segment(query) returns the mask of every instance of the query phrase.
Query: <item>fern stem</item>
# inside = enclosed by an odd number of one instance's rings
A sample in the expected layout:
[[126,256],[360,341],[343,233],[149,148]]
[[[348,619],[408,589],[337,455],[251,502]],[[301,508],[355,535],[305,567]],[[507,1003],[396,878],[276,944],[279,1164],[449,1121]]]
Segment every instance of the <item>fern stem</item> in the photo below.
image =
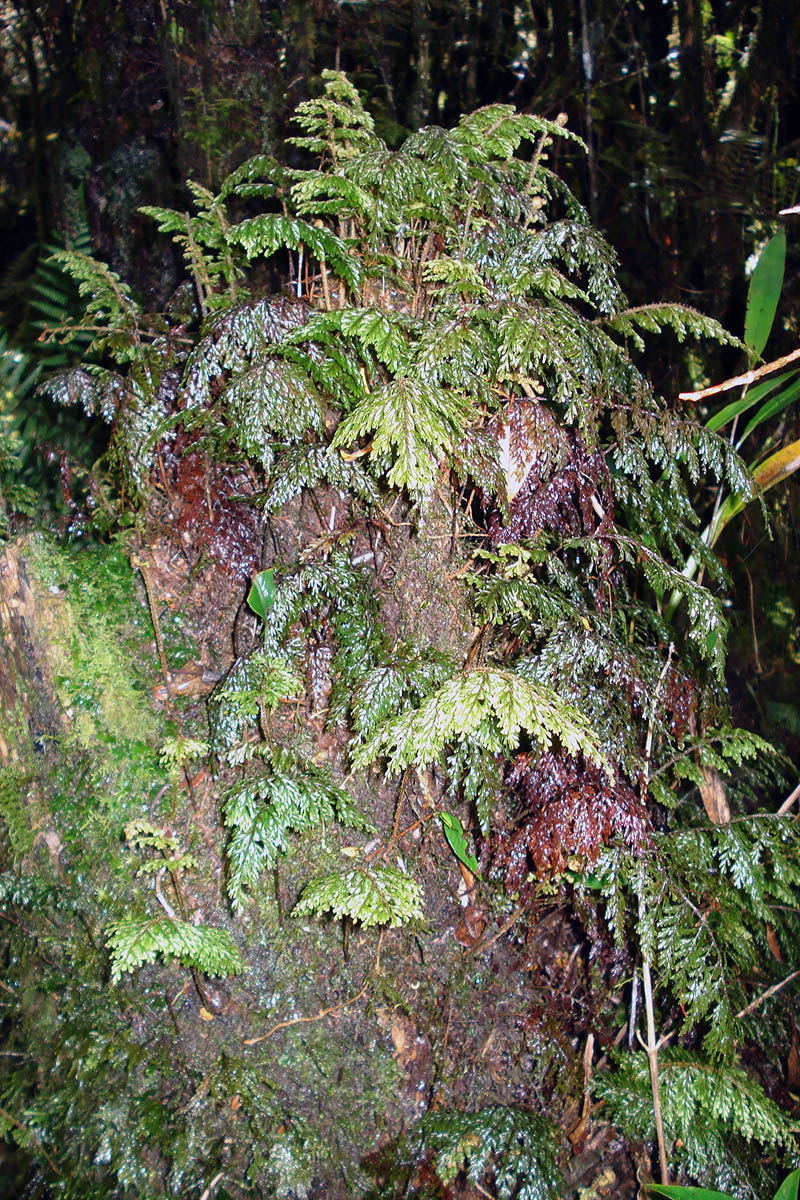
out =
[[659,1088],[658,1049],[656,1038],[652,983],[649,960],[647,955],[643,953],[642,972],[643,976],[647,1025],[647,1054],[649,1065],[660,1166],[661,1183],[665,1185],[669,1184],[669,1174],[666,1153]]
[[[669,1184],[669,1178],[659,1089],[658,1044],[656,1034],[652,981],[649,954],[643,946],[642,951],[642,969],[647,1027],[647,1040],[646,1051],[649,1065],[654,1114],[659,1155],[661,1180],[662,1184]],[[645,746],[644,778],[643,793],[646,793],[649,782],[651,755],[656,715],[660,697],[674,651],[674,643],[670,642],[666,660],[659,676],[652,703]],[[639,901],[639,921],[643,922],[645,910],[644,900],[640,892]]]
[[191,227],[191,219],[188,212],[184,214],[187,237],[187,243],[189,251],[192,270],[201,313],[201,318],[205,321],[207,314],[206,295],[200,273],[200,258],[194,240]]
[[330,312],[332,308],[329,289],[327,269],[324,257],[320,262],[323,291],[326,311]]

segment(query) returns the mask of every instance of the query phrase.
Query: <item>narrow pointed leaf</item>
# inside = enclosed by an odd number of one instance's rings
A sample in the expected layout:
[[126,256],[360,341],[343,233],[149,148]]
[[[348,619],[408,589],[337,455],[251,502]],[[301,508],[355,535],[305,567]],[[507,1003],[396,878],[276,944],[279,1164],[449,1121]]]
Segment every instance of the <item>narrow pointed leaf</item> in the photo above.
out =
[[762,251],[750,281],[745,322],[745,340],[755,358],[760,356],[768,340],[772,327],[783,283],[786,248],[786,233],[782,230],[772,237]]

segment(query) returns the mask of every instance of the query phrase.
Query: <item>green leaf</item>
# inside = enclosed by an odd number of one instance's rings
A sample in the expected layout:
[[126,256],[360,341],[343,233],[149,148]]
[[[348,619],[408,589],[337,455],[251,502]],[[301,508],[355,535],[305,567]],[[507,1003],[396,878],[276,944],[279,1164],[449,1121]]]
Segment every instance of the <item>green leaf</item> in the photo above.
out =
[[345,872],[334,873],[312,879],[306,886],[299,902],[292,913],[297,916],[331,911],[336,918],[347,916],[366,927],[379,924],[393,927],[424,919],[422,891],[417,882],[400,870],[389,867],[369,867],[364,865]]
[[474,854],[469,851],[461,822],[457,817],[447,812],[442,811],[439,815],[442,822],[444,834],[449,846],[459,861],[473,873],[477,875],[479,871],[477,860]]
[[751,419],[745,429],[741,441],[743,442],[752,431],[759,425],[780,412],[794,402],[800,394],[800,375],[797,375],[791,384],[767,401]]
[[672,1185],[663,1185],[651,1184],[649,1190],[654,1195],[667,1197],[671,1200],[732,1200],[729,1194],[697,1187],[688,1187]]
[[[800,468],[800,438],[790,443],[769,457],[753,469],[753,480],[762,493],[783,481]],[[730,495],[721,507],[713,524],[708,541],[710,547],[714,546],[724,528],[754,497],[750,496]]]
[[209,975],[228,976],[242,972],[245,965],[228,931],[209,926],[195,926],[177,918],[158,917],[144,920],[125,918],[109,923],[105,934],[111,951],[112,970],[111,983],[118,983],[123,973],[131,972],[142,965],[154,962],[159,957],[169,960],[177,960],[185,967],[197,969]]
[[736,416],[747,411],[763,398],[768,395],[778,387],[793,377],[794,372],[788,371],[783,374],[764,381],[747,390],[745,394],[738,399],[728,404],[706,422],[706,428],[712,431],[720,429]]
[[274,604],[276,589],[274,577],[274,569],[270,568],[259,573],[254,579],[248,597],[248,605],[263,621]]
[[760,356],[767,342],[772,327],[783,282],[786,248],[786,235],[782,229],[771,238],[762,251],[750,281],[746,312],[744,340],[751,349],[753,358]]
[[774,1200],[797,1200],[800,1193],[800,1169],[796,1169],[783,1181],[775,1195]]

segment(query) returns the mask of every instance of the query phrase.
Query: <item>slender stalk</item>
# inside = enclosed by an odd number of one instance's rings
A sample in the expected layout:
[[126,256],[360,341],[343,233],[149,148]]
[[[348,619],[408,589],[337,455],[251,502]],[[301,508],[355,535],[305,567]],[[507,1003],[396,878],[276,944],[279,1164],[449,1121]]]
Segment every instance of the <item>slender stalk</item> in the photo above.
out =
[[[650,959],[646,948],[642,945],[642,970],[647,1027],[647,1040],[646,1049],[649,1065],[660,1167],[661,1183],[669,1184],[669,1175],[664,1134],[659,1085],[658,1052]],[[649,783],[650,766],[655,720],[661,692],[670,666],[675,644],[670,643],[666,660],[660,674],[653,699],[646,739],[643,792]],[[645,913],[645,904],[641,894],[639,900],[639,919],[641,924]]]

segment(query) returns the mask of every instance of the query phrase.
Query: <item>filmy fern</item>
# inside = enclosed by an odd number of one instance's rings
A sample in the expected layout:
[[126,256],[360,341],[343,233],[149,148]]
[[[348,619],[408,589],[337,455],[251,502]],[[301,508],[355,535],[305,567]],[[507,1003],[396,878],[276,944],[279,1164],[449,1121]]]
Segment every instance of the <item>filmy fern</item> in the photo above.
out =
[[123,975],[160,958],[178,962],[183,966],[214,976],[232,976],[244,971],[244,962],[229,933],[225,930],[207,926],[197,926],[177,918],[162,916],[148,919],[123,918],[107,925],[106,934],[111,953],[112,969],[111,976],[112,982],[118,982]]
[[451,1184],[462,1169],[470,1183],[478,1185],[489,1183],[499,1200],[553,1200],[562,1193],[563,1179],[557,1165],[558,1150],[552,1127],[536,1113],[517,1108],[496,1106],[475,1112],[434,1112],[424,1118],[420,1129],[423,1144],[434,1152],[435,1171],[444,1185]]
[[404,871],[387,866],[360,865],[343,872],[334,872],[314,878],[305,886],[301,898],[293,911],[293,915],[332,913],[337,918],[346,917],[366,927],[377,925],[394,927],[420,921],[424,919],[422,889],[419,884]]
[[[659,1057],[660,1092],[666,1140],[676,1148],[675,1157],[692,1177],[708,1185],[754,1199],[760,1195],[758,1174],[754,1170],[754,1142],[778,1151],[793,1144],[794,1124],[738,1062],[711,1065],[695,1052],[669,1047]],[[652,1137],[654,1132],[647,1057],[643,1052],[618,1057],[614,1073],[596,1077],[595,1094],[605,1101],[614,1120],[639,1136]]]
[[245,965],[231,936],[226,930],[191,923],[177,916],[159,890],[159,878],[169,873],[178,903],[186,914],[180,882],[181,874],[197,866],[194,856],[182,851],[175,836],[153,825],[147,819],[139,819],[129,823],[126,829],[126,839],[133,848],[155,851],[155,857],[147,858],[139,870],[138,875],[156,875],[155,885],[156,895],[168,915],[148,918],[123,917],[106,925],[106,938],[111,954],[111,982],[118,982],[123,975],[160,958],[178,962],[183,966],[209,975],[228,976],[237,974],[244,970]]
[[264,870],[274,865],[278,854],[288,849],[288,833],[302,834],[337,821],[344,826],[372,833],[374,827],[357,809],[346,791],[332,783],[326,773],[309,763],[299,764],[284,752],[272,748],[264,757],[269,765],[263,772],[232,786],[224,802],[224,821],[231,834],[228,850],[229,877],[228,889],[234,909],[243,908],[246,889],[255,885]]

